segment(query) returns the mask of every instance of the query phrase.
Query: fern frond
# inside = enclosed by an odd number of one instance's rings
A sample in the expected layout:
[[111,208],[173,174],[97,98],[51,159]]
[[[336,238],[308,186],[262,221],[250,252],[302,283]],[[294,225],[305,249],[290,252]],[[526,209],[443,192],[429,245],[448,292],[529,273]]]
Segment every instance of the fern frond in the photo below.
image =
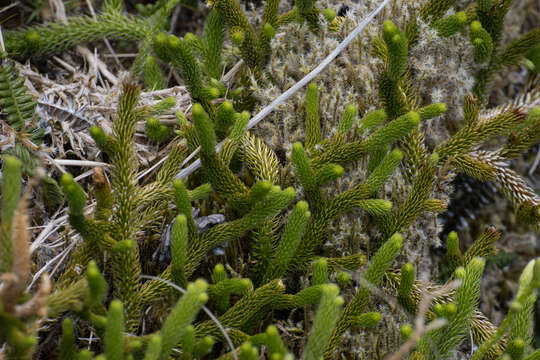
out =
[[20,77],[14,66],[9,61],[5,61],[0,67],[0,110],[5,113],[8,122],[16,131],[21,131],[32,122],[35,113],[36,103],[32,95],[28,93],[28,90],[24,84],[24,78]]

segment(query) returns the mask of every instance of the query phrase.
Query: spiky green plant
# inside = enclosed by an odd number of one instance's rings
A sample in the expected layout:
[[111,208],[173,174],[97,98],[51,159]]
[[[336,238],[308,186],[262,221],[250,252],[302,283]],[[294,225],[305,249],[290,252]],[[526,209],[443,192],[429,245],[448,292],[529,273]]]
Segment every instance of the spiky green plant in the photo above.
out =
[[[433,191],[448,168],[487,181],[496,181],[515,206],[519,219],[535,226],[540,220],[538,194],[505,164],[539,141],[540,110],[515,104],[488,112],[482,111],[488,83],[501,68],[517,63],[538,39],[537,29],[503,49],[499,45],[509,1],[483,1],[445,17],[456,1],[429,1],[419,15],[445,38],[468,30],[475,61],[486,65],[477,76],[476,99],[468,96],[464,105],[464,126],[446,141],[427,145],[424,125],[448,111],[444,103],[428,104],[417,92],[408,57],[421,36],[415,19],[403,30],[391,21],[384,22],[380,38],[374,39],[377,66],[378,109],[368,112],[365,107],[336,101],[333,132],[326,134],[322,100],[329,89],[310,83],[305,96],[305,135],[278,156],[276,146],[245,130],[250,117],[237,90],[229,90],[220,80],[224,68],[230,68],[223,56],[225,26],[248,68],[238,83],[245,85],[250,71],[261,85],[273,87],[278,80],[266,68],[276,30],[294,20],[306,24],[311,34],[322,30],[321,14],[333,22],[337,17],[330,11],[321,12],[314,1],[298,0],[292,10],[278,15],[279,1],[266,2],[261,23],[255,26],[235,0],[214,0],[201,37],[186,33],[182,39],[162,32],[175,1],[159,1],[135,18],[122,14],[122,1],[109,0],[97,18],[70,18],[62,32],[58,22],[6,34],[6,50],[13,56],[41,55],[100,38],[142,40],[132,71],[142,76],[148,88],[166,87],[158,58],[179,71],[195,103],[187,116],[179,111],[177,137],[154,116],[172,105],[168,99],[151,108],[138,106],[139,88],[125,84],[110,135],[97,126],[90,129],[93,138],[110,163],[111,183],[100,168],[94,170],[93,197],[67,173],[61,179],[68,202],[70,225],[82,238],[51,293],[42,287],[34,297],[37,304],[30,316],[21,312],[29,295],[24,290],[30,271],[25,220],[20,206],[20,163],[10,157],[4,162],[2,191],[1,282],[0,336],[8,355],[29,358],[33,353],[38,322],[46,302],[52,322],[63,319],[60,358],[100,359],[235,358],[291,359],[298,353],[305,359],[335,358],[342,340],[356,329],[377,334],[383,321],[395,325],[396,312],[373,312],[373,306],[384,308],[374,297],[385,293],[397,296],[397,311],[420,318],[415,322],[439,320],[439,327],[418,335],[410,325],[401,328],[405,339],[417,339],[407,356],[411,359],[451,358],[469,333],[478,347],[472,358],[534,359],[539,354],[530,347],[532,309],[539,281],[540,260],[532,261],[524,270],[516,297],[504,322],[497,328],[478,310],[480,281],[485,262],[480,258],[492,255],[501,233],[490,227],[463,253],[456,233],[448,236],[446,258],[451,284],[459,283],[455,289],[416,280],[415,266],[404,261],[410,248],[411,226],[427,212],[439,213],[446,209],[445,199],[434,198]],[[372,240],[344,256],[341,250],[330,255],[324,248],[338,219],[350,212],[361,215]],[[169,145],[168,158],[151,179],[137,179],[139,160],[135,150],[136,124],[145,120],[148,138]],[[32,102],[12,68],[3,77],[2,110],[9,120],[33,117]],[[200,147],[201,171],[183,180],[174,180],[185,154]],[[170,240],[170,264],[149,264],[148,255]],[[90,330],[98,339],[85,351],[74,334]],[[307,328],[281,334],[271,322],[286,328],[300,316],[309,320],[299,323]],[[208,228],[200,224],[222,211],[227,221]],[[437,294],[428,309],[421,308],[422,291]],[[404,185],[389,200],[388,189],[402,175]],[[501,138],[507,142],[487,151],[478,147]],[[142,281],[145,270],[160,276]],[[212,283],[194,279],[212,273]],[[178,286],[188,289],[181,297],[172,289]],[[317,308],[311,328],[309,319],[315,304]],[[339,297],[334,278],[345,292]],[[344,187],[347,178],[359,180]],[[216,256],[223,248],[226,255],[216,260]],[[217,100],[226,96],[233,102]],[[157,245],[160,234],[165,243]],[[306,343],[300,351],[295,344]]]

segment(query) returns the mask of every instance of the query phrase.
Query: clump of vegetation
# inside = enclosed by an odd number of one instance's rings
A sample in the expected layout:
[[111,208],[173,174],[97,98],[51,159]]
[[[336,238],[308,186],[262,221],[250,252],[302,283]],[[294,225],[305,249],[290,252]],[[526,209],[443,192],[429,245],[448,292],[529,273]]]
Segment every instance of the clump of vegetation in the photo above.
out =
[[[0,72],[0,110],[9,132],[2,159],[0,262],[0,357],[27,360],[48,353],[61,359],[305,359],[362,358],[455,359],[465,348],[473,359],[535,359],[540,356],[533,343],[534,307],[540,280],[540,257],[526,262],[503,321],[497,326],[481,311],[481,286],[487,260],[495,254],[503,232],[489,226],[470,244],[463,243],[455,231],[447,236],[441,269],[426,260],[432,274],[426,279],[414,251],[413,234],[434,233],[425,217],[445,213],[453,190],[446,185],[457,172],[497,186],[512,205],[520,225],[537,232],[540,221],[540,198],[531,185],[507,164],[540,142],[539,79],[532,74],[522,96],[509,103],[488,109],[490,86],[498,73],[511,66],[534,64],[540,33],[537,27],[513,42],[503,45],[504,23],[511,1],[476,1],[448,16],[456,1],[425,1],[420,11],[402,24],[386,19],[369,43],[376,68],[373,72],[375,107],[360,101],[346,103],[347,94],[329,102],[328,78],[308,85],[295,113],[275,118],[274,126],[301,128],[301,135],[293,142],[280,144],[276,133],[269,142],[262,129],[250,129],[251,112],[264,95],[288,82],[290,60],[276,56],[277,30],[294,29],[304,31],[297,41],[324,35],[334,43],[349,27],[350,16],[320,9],[314,1],[297,0],[292,9],[279,13],[284,5],[275,0],[266,2],[260,19],[252,19],[236,0],[213,0],[200,37],[189,32],[181,38],[164,32],[178,0],[159,0],[155,6],[139,7],[139,15],[124,14],[122,1],[106,0],[99,15],[74,17],[5,33]],[[56,154],[39,145],[54,141],[43,129],[34,99],[14,60],[41,57],[101,39],[139,41],[129,78],[121,86],[112,122],[96,122],[86,130],[98,154],[92,163],[92,182],[83,174],[44,172],[44,162]],[[458,131],[433,144],[432,124],[448,112],[448,104],[423,99],[412,57],[415,48],[423,41],[423,31],[443,40],[462,35],[469,39],[470,61],[478,66],[471,91],[458,106],[462,115]],[[55,277],[35,268],[29,219],[32,214],[31,197],[39,201],[55,194],[56,207],[66,210],[65,238],[72,248]],[[178,75],[191,99],[190,107],[169,115],[178,98],[169,96],[150,104],[144,101],[140,81],[150,93],[169,94],[165,69]],[[327,245],[353,227],[336,225],[351,213],[362,220],[362,243],[351,251],[344,242],[335,251]],[[150,160],[141,155],[139,139],[143,133],[157,156]],[[330,69],[354,69],[352,56],[343,54]],[[366,334],[388,339],[380,354]],[[182,171],[195,154],[200,160],[200,170]],[[424,248],[436,243],[436,238],[423,237]],[[346,349],[343,343],[353,338],[358,348]],[[319,55],[321,49],[303,49]]]

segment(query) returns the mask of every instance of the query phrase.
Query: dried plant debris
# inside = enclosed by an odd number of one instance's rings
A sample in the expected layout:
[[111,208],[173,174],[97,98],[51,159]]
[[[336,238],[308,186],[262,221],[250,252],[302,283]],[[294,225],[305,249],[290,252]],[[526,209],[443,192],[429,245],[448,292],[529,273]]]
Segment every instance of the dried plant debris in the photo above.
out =
[[74,131],[80,131],[94,124],[95,118],[101,116],[100,114],[96,114],[88,116],[85,112],[86,104],[81,105],[74,103],[74,99],[63,99],[59,96],[57,97],[53,94],[51,94],[46,97],[43,96],[38,99],[38,110],[42,120],[48,123],[54,123],[55,121],[64,122],[68,122]]

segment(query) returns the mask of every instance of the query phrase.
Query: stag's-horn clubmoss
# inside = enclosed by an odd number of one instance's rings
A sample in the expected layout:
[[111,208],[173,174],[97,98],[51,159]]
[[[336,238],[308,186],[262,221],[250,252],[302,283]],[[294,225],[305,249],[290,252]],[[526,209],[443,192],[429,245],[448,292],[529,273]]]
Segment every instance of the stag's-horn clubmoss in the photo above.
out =
[[[212,0],[202,30],[196,34],[168,31],[178,0],[158,0],[155,5],[137,7],[138,14],[128,14],[123,0],[106,0],[96,16],[82,15],[5,32],[0,67],[0,117],[2,121],[2,206],[0,226],[0,356],[9,359],[53,358],[68,359],[364,359],[539,359],[540,350],[535,350],[533,315],[540,278],[540,258],[523,256],[508,310],[498,319],[489,319],[492,295],[482,291],[482,277],[489,277],[494,256],[507,230],[538,231],[540,220],[540,196],[522,173],[523,155],[540,142],[540,82],[536,61],[540,39],[538,20],[532,21],[526,13],[539,7],[534,1],[486,0],[394,0],[366,28],[305,90],[298,92],[254,128],[246,130],[250,117],[313,70],[379,3],[373,0],[350,4],[347,12],[334,0],[296,0],[293,5],[271,0],[249,12],[236,0]],[[96,148],[93,177],[57,171],[67,161],[55,161],[58,130],[36,111],[35,92],[48,93],[45,85],[35,86],[17,61],[48,57],[86,42],[100,42],[104,39],[138,42],[138,50],[110,121],[96,122],[83,136]],[[449,202],[460,200],[457,175],[488,184],[507,200],[504,229],[493,227],[446,229],[440,237]],[[68,215],[62,238],[52,245],[29,230],[31,225],[44,225],[39,213],[51,216],[47,198]],[[183,85],[193,104],[173,115],[177,97],[146,104],[137,81],[152,94],[167,94],[170,85]],[[31,240],[48,249],[64,246],[62,267],[50,255],[43,271],[36,269]],[[177,174],[196,155],[202,168],[180,181]],[[521,68],[519,84],[502,85],[504,76]],[[473,216],[481,216],[483,209],[474,209]]]

